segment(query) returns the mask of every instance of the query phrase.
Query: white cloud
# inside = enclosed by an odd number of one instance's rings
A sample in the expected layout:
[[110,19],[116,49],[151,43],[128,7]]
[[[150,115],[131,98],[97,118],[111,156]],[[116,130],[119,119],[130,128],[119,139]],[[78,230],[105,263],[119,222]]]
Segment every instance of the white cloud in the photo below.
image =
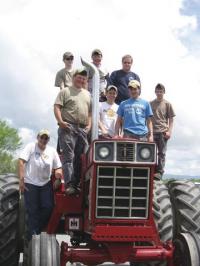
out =
[[19,131],[19,135],[22,140],[23,143],[26,144],[33,141],[33,139],[37,138],[36,137],[35,132],[33,130],[26,128],[20,128]]
[[[180,10],[183,6],[184,0],[154,0],[150,1],[142,0],[138,1],[126,0],[87,0],[83,1],[77,0],[72,1],[66,0],[42,0],[8,0],[1,3],[0,29],[1,51],[4,51],[0,61],[1,79],[4,88],[0,100],[0,110],[3,116],[13,120],[18,127],[37,132],[40,128],[47,127],[51,129],[53,137],[52,143],[56,143],[56,125],[52,110],[52,105],[58,89],[54,88],[54,79],[56,71],[62,67],[62,53],[68,49],[76,55],[76,65],[80,64],[79,55],[90,61],[90,52],[95,48],[103,49],[104,56],[104,63],[110,71],[121,67],[121,55],[128,53],[132,54],[134,58],[134,71],[140,75],[142,82],[142,97],[149,99],[154,98],[154,88],[157,82],[161,82],[166,85],[167,92],[166,96],[173,104],[176,112],[174,136],[169,143],[167,168],[168,172],[176,172],[185,173],[185,165],[189,164],[190,174],[199,171],[198,163],[199,153],[195,152],[193,145],[199,143],[200,137],[198,137],[200,118],[197,114],[199,104],[200,62],[181,41],[182,36],[186,37],[197,28],[197,21],[195,16],[181,15]],[[192,152],[188,151],[187,156],[182,156],[187,144]],[[176,155],[181,154],[184,162],[182,166]],[[27,132],[22,130],[22,135],[26,133],[30,136]]]

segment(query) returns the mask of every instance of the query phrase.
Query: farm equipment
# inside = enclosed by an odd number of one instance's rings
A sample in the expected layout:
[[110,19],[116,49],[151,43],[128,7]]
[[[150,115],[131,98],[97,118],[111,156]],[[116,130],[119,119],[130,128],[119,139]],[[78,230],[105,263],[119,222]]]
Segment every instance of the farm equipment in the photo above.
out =
[[[154,174],[157,157],[156,147],[155,143],[138,141],[133,139],[124,139],[98,140],[98,101],[99,97],[98,82],[99,78],[97,69],[92,65],[83,61],[83,64],[92,69],[94,73],[93,82],[93,117],[92,142],[87,153],[82,155],[80,172],[81,176],[80,194],[72,196],[65,195],[64,181],[54,194],[55,206],[45,232],[38,235],[34,235],[28,249],[28,258],[24,266],[65,266],[67,262],[76,263],[82,263],[86,265],[95,265],[110,262],[117,264],[127,262],[135,266],[146,266],[151,265],[164,266],[200,266],[200,188],[190,181],[172,181],[166,184],[159,180],[154,180]],[[0,266],[18,266],[19,253],[23,251],[23,233],[21,229],[24,217],[23,209],[18,191],[18,177],[11,175],[0,176]],[[60,247],[55,237],[57,232],[70,236],[71,245],[63,241]]]

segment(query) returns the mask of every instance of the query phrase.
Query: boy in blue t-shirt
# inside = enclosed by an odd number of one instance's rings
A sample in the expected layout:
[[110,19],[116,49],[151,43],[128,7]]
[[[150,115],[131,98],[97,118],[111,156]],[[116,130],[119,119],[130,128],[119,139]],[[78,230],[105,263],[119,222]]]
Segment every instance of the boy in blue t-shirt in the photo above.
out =
[[139,98],[140,92],[140,83],[136,80],[131,80],[128,85],[130,95],[129,99],[124,101],[120,104],[117,112],[118,116],[115,128],[115,137],[120,136],[120,130],[123,126],[123,136],[133,138],[140,140],[147,140],[151,142],[153,141],[153,130],[151,118],[153,115],[151,107],[148,101]]

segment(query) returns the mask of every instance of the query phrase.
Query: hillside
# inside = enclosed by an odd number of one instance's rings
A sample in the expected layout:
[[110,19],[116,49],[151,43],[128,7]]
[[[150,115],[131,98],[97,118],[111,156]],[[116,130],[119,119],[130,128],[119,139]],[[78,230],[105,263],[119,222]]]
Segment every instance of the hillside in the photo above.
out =
[[163,180],[164,179],[174,179],[178,180],[176,179],[180,180],[185,179],[189,179],[197,181],[200,181],[200,176],[196,176],[184,175],[178,175],[168,174],[164,174]]

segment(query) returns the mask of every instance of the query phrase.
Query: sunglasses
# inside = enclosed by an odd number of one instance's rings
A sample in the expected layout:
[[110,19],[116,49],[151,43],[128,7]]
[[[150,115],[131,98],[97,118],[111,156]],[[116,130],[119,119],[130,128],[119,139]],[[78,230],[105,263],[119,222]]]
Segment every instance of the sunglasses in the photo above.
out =
[[93,56],[101,56],[103,55],[96,52],[91,55]]
[[48,141],[49,139],[49,137],[41,136],[40,135],[40,139]]
[[65,58],[65,60],[70,61],[71,61],[75,58],[73,57],[67,57],[69,58]]
[[130,90],[134,90],[134,91],[138,90],[138,88],[128,87]]

